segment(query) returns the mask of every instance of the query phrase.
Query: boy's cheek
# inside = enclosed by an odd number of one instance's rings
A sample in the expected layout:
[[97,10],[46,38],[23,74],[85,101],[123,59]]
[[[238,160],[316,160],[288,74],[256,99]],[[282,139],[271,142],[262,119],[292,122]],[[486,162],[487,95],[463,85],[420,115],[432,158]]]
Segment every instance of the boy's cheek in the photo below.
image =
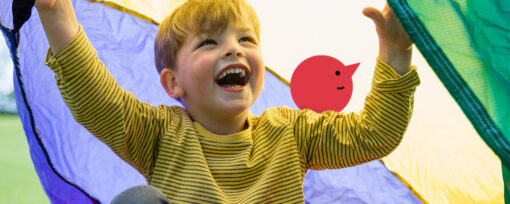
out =
[[203,69],[213,69],[214,67],[215,61],[217,57],[214,54],[203,52],[197,56],[193,59],[194,63],[196,63],[195,65]]
[[215,76],[214,75],[214,64],[215,66],[214,60],[213,60],[210,58],[200,58],[202,59],[198,59],[195,63],[194,70],[196,72],[194,75],[196,80],[201,80],[201,82],[204,82],[208,80],[213,80]]
[[247,56],[248,56],[248,60],[253,69],[257,68],[261,68],[264,69],[264,63],[261,50],[259,49],[254,49],[249,52]]
[[259,81],[263,81],[264,77],[264,70],[265,72],[264,62],[262,56],[262,55],[259,51],[259,55],[251,59],[249,59],[252,67],[252,71],[256,72],[254,73],[253,74],[257,76]]

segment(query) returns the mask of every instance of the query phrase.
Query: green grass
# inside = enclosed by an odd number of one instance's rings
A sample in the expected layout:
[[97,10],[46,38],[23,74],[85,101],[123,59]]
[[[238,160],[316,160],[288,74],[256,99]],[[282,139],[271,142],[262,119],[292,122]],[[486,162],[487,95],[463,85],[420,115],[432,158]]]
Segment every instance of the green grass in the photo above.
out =
[[0,115],[0,136],[1,140],[0,145],[0,203],[49,203],[48,199],[42,188],[38,177],[36,173],[30,156],[27,142],[19,117],[16,115]]

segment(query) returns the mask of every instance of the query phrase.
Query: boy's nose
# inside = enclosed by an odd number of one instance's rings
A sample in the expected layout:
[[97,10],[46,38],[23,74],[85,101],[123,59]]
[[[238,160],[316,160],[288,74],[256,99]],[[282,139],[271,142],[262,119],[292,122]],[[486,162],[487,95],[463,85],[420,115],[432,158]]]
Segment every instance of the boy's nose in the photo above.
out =
[[243,57],[244,55],[243,51],[237,46],[233,46],[229,48],[228,48],[224,54],[224,57],[236,56],[237,57]]

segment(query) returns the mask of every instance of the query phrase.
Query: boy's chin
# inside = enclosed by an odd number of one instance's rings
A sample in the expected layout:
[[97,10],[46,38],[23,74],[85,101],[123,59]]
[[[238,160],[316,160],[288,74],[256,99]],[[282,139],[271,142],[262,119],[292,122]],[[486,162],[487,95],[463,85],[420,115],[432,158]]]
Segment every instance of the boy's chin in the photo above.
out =
[[229,112],[234,114],[238,114],[249,110],[250,107],[249,104],[233,104],[229,105],[224,107],[224,108],[226,112]]
[[232,114],[235,115],[248,111],[251,105],[251,103],[243,101],[229,101],[231,102],[224,103],[222,104],[222,108],[224,112],[227,112]]

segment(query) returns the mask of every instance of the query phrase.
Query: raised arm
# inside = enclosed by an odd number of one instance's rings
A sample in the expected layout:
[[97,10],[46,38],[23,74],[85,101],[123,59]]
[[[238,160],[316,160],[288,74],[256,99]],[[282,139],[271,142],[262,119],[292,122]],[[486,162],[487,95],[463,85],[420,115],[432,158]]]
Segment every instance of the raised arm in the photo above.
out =
[[168,108],[164,106],[154,107],[147,103],[142,103],[131,93],[119,86],[108,70],[96,54],[96,50],[89,41],[83,29],[78,23],[70,0],[36,0],[36,5],[50,45],[50,50],[47,54],[45,62],[54,72],[57,85],[65,102],[70,110],[75,120],[88,130],[92,134],[109,146],[113,151],[141,172],[146,178],[150,177],[157,153],[156,149],[159,145],[162,127],[165,127],[166,115],[171,115],[172,108]]
[[342,168],[360,164],[386,156],[396,148],[402,139],[412,115],[415,88],[420,83],[416,69],[411,67],[412,47],[413,42],[409,38],[391,8],[387,4],[383,11],[372,8],[363,9],[363,14],[372,19],[375,23],[379,39],[379,55],[372,83],[372,88],[365,100],[365,107],[359,114],[351,113],[347,114],[330,111],[318,114],[308,110],[298,112],[293,128],[301,154],[304,163],[311,169]]
[[363,14],[368,17],[374,22],[379,39],[379,58],[393,68],[399,75],[403,75],[409,71],[411,66],[412,50],[412,45],[413,43],[403,28],[397,17],[387,3],[384,9],[380,11],[372,7],[368,7],[363,10]]
[[70,1],[71,0],[36,0],[35,5],[37,9],[44,29],[49,43],[51,52],[55,54],[59,52],[64,49],[66,45],[70,43],[78,31],[79,27],[75,14],[74,10]]

